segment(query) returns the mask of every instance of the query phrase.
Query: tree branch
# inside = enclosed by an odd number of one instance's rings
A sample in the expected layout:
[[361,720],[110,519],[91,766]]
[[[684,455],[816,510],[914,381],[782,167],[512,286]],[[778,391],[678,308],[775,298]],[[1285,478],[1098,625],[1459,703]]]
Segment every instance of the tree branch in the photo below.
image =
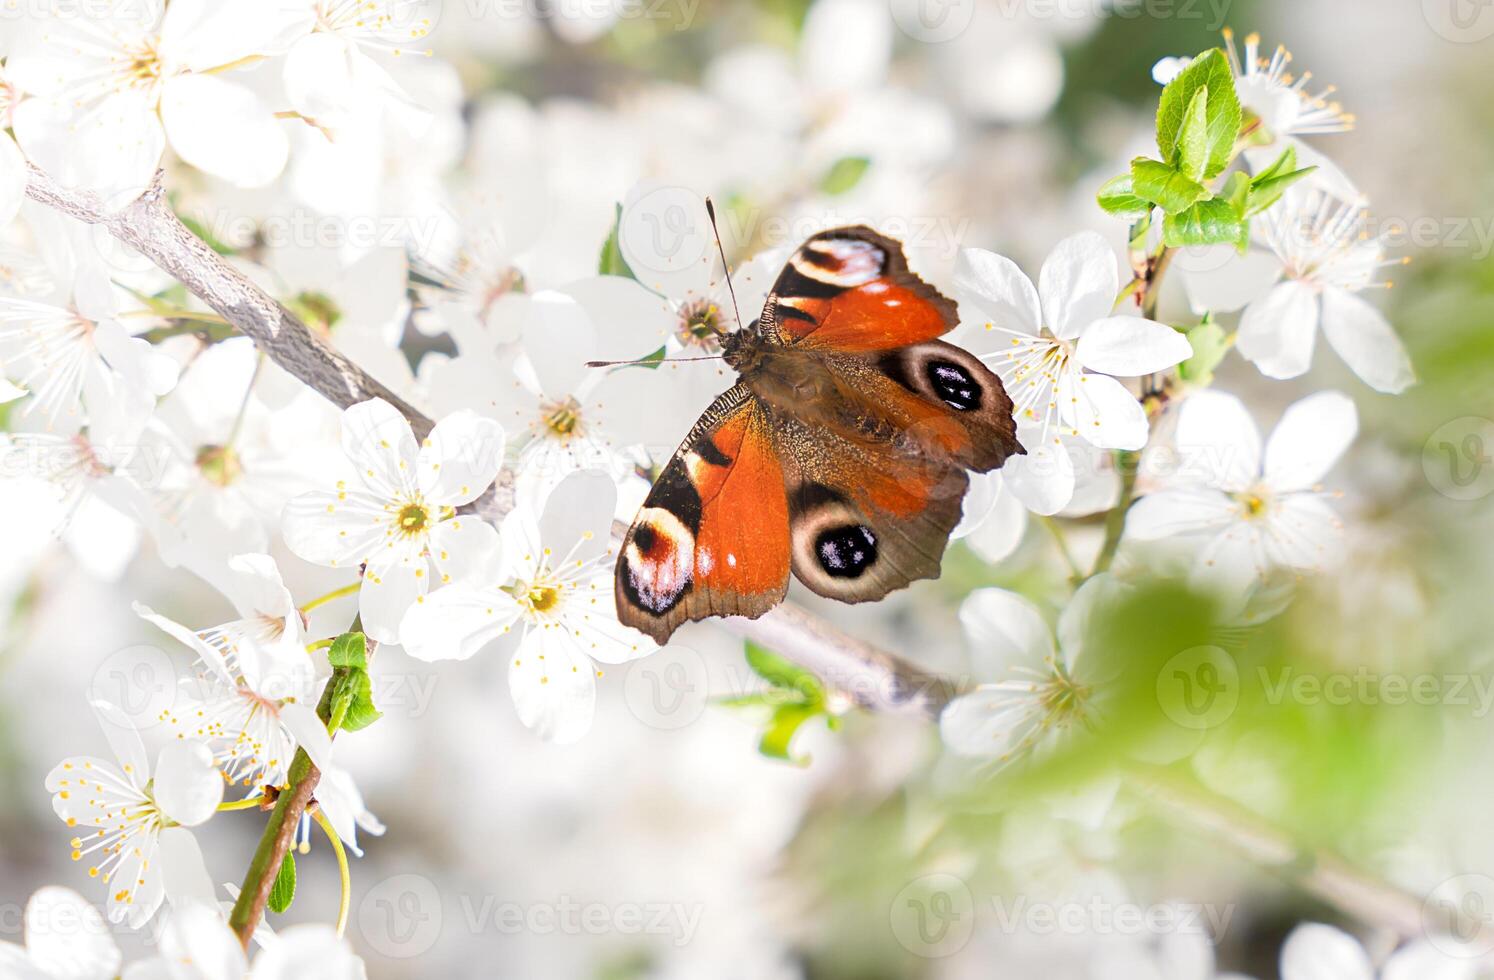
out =
[[[405,415],[419,439],[428,433],[434,423],[330,346],[287,309],[213,251],[178,219],[166,201],[160,173],[147,193],[122,209],[110,212],[95,194],[64,188],[33,166],[26,191],[30,198],[85,223],[98,226],[154,262],[245,335],[281,367],[341,408],[372,398],[383,398]],[[786,603],[758,620],[724,620],[725,627],[815,672],[829,686],[865,709],[936,716],[953,692],[948,683],[843,632],[796,606]],[[498,520],[514,506],[511,472],[505,470],[493,488],[473,506],[484,519]]]

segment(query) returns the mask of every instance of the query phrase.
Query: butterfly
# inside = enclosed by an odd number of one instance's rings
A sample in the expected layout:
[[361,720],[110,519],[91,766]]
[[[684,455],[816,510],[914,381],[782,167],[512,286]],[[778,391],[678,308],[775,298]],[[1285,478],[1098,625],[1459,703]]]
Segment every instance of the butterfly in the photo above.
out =
[[776,279],[760,317],[745,328],[718,333],[721,355],[740,379],[707,408],[658,477],[625,537],[614,574],[618,619],[664,644],[680,624],[715,616],[759,617],[785,598],[791,573],[819,595],[851,603],[876,600],[919,579],[937,577],[949,535],[959,520],[970,471],[989,472],[1023,450],[1015,436],[1013,405],[998,377],[967,351],[937,339],[958,323],[956,304],[911,271],[898,242],[862,225],[818,232],[797,249]]

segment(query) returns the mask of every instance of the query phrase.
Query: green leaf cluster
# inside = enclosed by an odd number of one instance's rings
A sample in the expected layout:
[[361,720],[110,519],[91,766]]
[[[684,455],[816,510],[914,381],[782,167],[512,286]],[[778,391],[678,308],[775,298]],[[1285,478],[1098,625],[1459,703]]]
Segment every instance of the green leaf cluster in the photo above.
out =
[[337,636],[328,651],[329,660],[334,671],[332,681],[331,719],[338,721],[341,730],[356,731],[368,727],[383,715],[373,704],[370,676],[368,672],[366,636],[360,632],[350,632]]
[[720,703],[733,707],[767,709],[768,723],[759,743],[759,750],[764,756],[785,760],[801,766],[809,764],[809,756],[796,756],[792,753],[791,744],[796,734],[805,723],[819,716],[825,716],[827,727],[834,731],[839,728],[840,718],[828,710],[825,686],[814,674],[769,651],[749,642],[745,652],[747,663],[753,671],[771,686],[768,691],[724,699]]

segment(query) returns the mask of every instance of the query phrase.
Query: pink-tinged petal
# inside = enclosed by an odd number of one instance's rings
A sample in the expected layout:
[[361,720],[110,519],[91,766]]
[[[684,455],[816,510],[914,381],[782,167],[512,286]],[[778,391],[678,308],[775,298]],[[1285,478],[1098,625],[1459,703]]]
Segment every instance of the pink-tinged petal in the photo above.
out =
[[0,976],[26,978],[33,975],[41,980],[109,980],[118,974],[122,956],[102,917],[94,906],[73,890],[55,886],[47,886],[37,890],[27,902],[24,917],[24,944],[34,974],[11,971],[11,965],[0,955]]
[[1106,375],[1070,371],[1060,377],[1058,396],[1062,418],[1072,425],[1079,437],[1099,448],[1137,450],[1145,446],[1149,436],[1149,424],[1144,410],[1136,398],[1121,383]]
[[1367,954],[1358,941],[1348,934],[1332,926],[1310,923],[1298,927],[1289,935],[1281,953],[1280,967],[1282,980],[1374,980],[1374,970]]
[[1263,530],[1263,540],[1266,552],[1273,563],[1303,570],[1322,570],[1337,562],[1342,553],[1343,545],[1342,523],[1336,512],[1321,497],[1307,494],[1292,494],[1277,502]]
[[1006,257],[982,249],[966,248],[961,250],[955,271],[956,296],[961,304],[962,324],[967,328],[960,333],[970,349],[977,353],[1003,351],[1010,346],[1010,334],[1001,331],[1014,331],[1029,335],[1039,334],[1042,324],[1037,288],[1015,263]]
[[480,585],[487,585],[496,581],[501,563],[501,546],[496,528],[486,522],[471,516],[460,516],[439,523],[431,530],[429,548],[430,556],[436,567],[441,583],[467,581]]
[[413,493],[416,488],[415,471],[418,449],[408,421],[386,401],[376,398],[353,405],[343,412],[341,442],[344,454],[351,460],[358,475],[371,491],[385,497]]
[[1212,391],[1199,391],[1189,396],[1181,408],[1176,433],[1177,460],[1175,474],[1169,482],[1182,483],[1200,483],[1230,492],[1245,491],[1258,479],[1261,466],[1261,441],[1259,429],[1242,402],[1233,395]]
[[159,114],[172,149],[188,164],[239,187],[251,188],[267,186],[283,171],[289,155],[289,143],[282,126],[269,108],[251,89],[213,75],[190,73],[172,78],[164,85]]
[[1076,347],[1076,354],[1081,365],[1089,370],[1122,377],[1134,377],[1167,369],[1192,356],[1191,344],[1183,334],[1164,324],[1137,317],[1121,316],[1106,318],[1095,322],[1084,330]]
[[1052,633],[1035,606],[1019,594],[996,588],[984,588],[972,592],[960,606],[959,617],[976,665],[985,680],[1007,680],[1013,669],[1041,670],[1056,654]]
[[574,743],[586,735],[591,726],[595,708],[595,669],[590,659],[580,651],[575,639],[559,627],[531,626],[509,664],[509,685],[519,720],[543,740],[560,744]]
[[1125,530],[1127,537],[1145,541],[1156,540],[1177,535],[1218,529],[1238,516],[1240,507],[1227,495],[1217,490],[1199,488],[1170,490],[1150,494],[1135,502],[1127,512]]
[[1318,295],[1309,285],[1292,280],[1277,285],[1266,296],[1251,303],[1242,316],[1237,335],[1237,346],[1241,354],[1269,378],[1283,379],[1298,377],[1307,371],[1312,361],[1318,318]]
[[500,424],[471,411],[460,411],[446,417],[437,423],[418,455],[417,471],[420,490],[430,503],[455,507],[475,500],[492,484],[501,469],[506,443],[504,430]]
[[437,590],[409,609],[401,623],[400,642],[410,656],[423,661],[466,660],[511,630],[520,615],[519,605],[508,594],[493,588],[486,588],[464,583],[458,583]]
[[1039,279],[1039,290],[1044,321],[1054,335],[1062,339],[1075,339],[1089,325],[1110,315],[1119,290],[1117,256],[1105,239],[1096,232],[1086,231],[1065,239],[1058,244],[1043,265]]
[[1073,497],[1075,485],[1075,469],[1068,450],[1051,436],[1047,442],[1025,441],[1028,454],[1008,459],[1002,470],[1008,490],[1029,510],[1040,515],[1052,515],[1063,509]]
[[1308,489],[1322,480],[1352,443],[1358,432],[1357,410],[1352,400],[1340,392],[1324,391],[1301,399],[1286,410],[1266,445],[1264,471],[1265,481],[1273,491],[1280,492]]
[[1341,289],[1331,288],[1323,293],[1322,328],[1328,342],[1351,369],[1368,385],[1378,391],[1396,395],[1415,383],[1415,375],[1406,348],[1382,313],[1361,297]]
[[153,796],[163,813],[183,826],[195,826],[209,820],[222,800],[224,789],[224,781],[214,761],[213,754],[204,743],[193,741],[173,741],[161,749],[154,774]]
[[391,516],[383,499],[361,491],[315,491],[294,497],[286,506],[282,516],[282,532],[289,550],[307,561],[332,567],[354,568],[384,547]]
[[400,624],[408,609],[424,599],[430,585],[429,561],[409,547],[389,548],[369,560],[360,594],[360,613],[367,635],[380,642],[398,643]]

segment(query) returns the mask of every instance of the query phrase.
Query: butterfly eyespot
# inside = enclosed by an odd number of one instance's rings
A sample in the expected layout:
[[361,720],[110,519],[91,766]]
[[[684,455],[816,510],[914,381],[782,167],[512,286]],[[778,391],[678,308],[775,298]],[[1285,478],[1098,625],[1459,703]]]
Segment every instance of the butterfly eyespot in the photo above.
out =
[[981,408],[982,394],[980,385],[964,367],[953,362],[940,359],[928,359],[924,366],[925,375],[934,393],[949,406],[960,411],[972,411]]
[[856,578],[877,562],[877,540],[871,529],[862,525],[842,525],[824,530],[817,537],[815,543],[815,555],[822,569],[833,578]]

